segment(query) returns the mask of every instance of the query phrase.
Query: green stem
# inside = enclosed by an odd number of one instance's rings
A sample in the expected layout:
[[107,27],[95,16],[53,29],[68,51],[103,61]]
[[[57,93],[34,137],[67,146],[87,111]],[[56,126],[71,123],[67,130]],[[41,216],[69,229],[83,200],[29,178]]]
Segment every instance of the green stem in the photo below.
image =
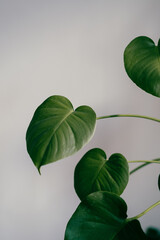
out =
[[131,114],[118,114],[114,115],[109,115],[97,117],[97,120],[109,118],[120,117],[130,117],[141,118],[150,120],[158,122],[160,122],[160,119],[158,119],[151,117],[139,115]]
[[147,164],[152,163],[156,163],[160,164],[160,162],[155,160],[149,160],[151,161],[145,160],[135,160],[133,161],[128,161],[128,163],[142,163],[140,162],[149,163]]
[[[141,115],[133,114],[116,114],[112,115],[108,115],[102,116],[96,118],[97,120],[109,118],[120,117],[130,117],[141,118],[154,121],[159,122],[160,122],[160,119],[155,118]],[[143,162],[145,163],[141,165],[132,170],[130,173],[131,174],[135,172],[145,166],[146,166],[151,163],[157,163],[157,161],[160,161],[160,159],[155,159],[152,161],[129,161],[129,163],[138,162]],[[160,40],[159,41],[160,43]]]
[[[137,167],[131,171],[130,170],[130,175],[143,167],[144,167],[152,163],[152,161],[150,162],[146,162],[143,164]],[[158,159],[154,159],[153,161],[158,161],[156,162],[160,161],[160,158],[156,158]]]
[[155,203],[148,208],[146,210],[139,214],[134,217],[126,219],[128,220],[126,221],[131,221],[137,219],[141,217],[151,210],[152,209],[160,204],[160,201],[159,201]]

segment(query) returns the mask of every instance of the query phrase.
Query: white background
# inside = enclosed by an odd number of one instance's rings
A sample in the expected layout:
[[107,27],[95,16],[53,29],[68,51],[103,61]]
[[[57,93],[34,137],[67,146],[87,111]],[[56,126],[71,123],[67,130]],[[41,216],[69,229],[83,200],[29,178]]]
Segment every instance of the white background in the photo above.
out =
[[[80,202],[73,189],[73,175],[76,164],[86,151],[94,147],[100,147],[106,152],[108,157],[113,153],[120,152],[129,160],[149,160],[160,157],[159,145],[160,141],[160,128],[159,124],[147,120],[119,118],[98,121],[95,134],[91,142],[79,152],[71,157],[52,164],[47,165],[41,169],[42,175],[40,176],[26,151],[25,136],[26,131],[35,109],[48,97],[56,94],[65,96],[70,99],[75,108],[81,105],[89,105],[94,109],[98,116],[110,114],[141,114],[160,118],[160,99],[146,93],[140,89],[130,80],[125,72],[123,62],[123,52],[128,43],[136,37],[142,35],[150,37],[157,43],[160,36],[160,0],[154,0],[112,0],[107,1],[99,0],[76,0],[72,1],[62,0],[0,0],[0,78],[1,82],[0,95],[1,122],[0,129],[0,239],[5,240],[62,240],[67,222]],[[160,194],[158,190],[157,181],[160,168],[158,164],[147,167],[131,176],[128,186],[122,196],[128,204],[128,217],[133,217],[144,210],[159,199]],[[149,226],[159,227],[160,217],[160,207],[157,207],[140,219],[144,230]]]

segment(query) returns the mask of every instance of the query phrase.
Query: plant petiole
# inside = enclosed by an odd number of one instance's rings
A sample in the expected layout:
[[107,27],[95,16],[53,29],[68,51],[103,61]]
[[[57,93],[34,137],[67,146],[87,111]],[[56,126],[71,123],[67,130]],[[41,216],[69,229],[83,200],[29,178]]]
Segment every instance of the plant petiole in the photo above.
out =
[[139,214],[134,217],[126,219],[128,220],[126,221],[130,221],[138,219],[144,215],[152,209],[157,206],[160,205],[160,201],[159,201],[155,203],[148,208],[146,210]]
[[156,163],[160,164],[160,161],[156,160],[135,160],[133,161],[128,161],[128,163],[141,163],[142,162],[147,164],[152,163]]
[[141,115],[133,114],[114,114],[116,115],[111,115],[101,116],[96,118],[97,120],[109,118],[120,117],[130,117],[141,118],[154,121],[159,122],[160,122],[160,119],[155,118]]
[[[152,163],[152,161],[148,161],[150,162],[144,162],[146,163],[142,164],[139,166],[130,171],[130,175],[140,169]],[[160,161],[160,158],[155,159],[153,160],[154,162],[157,161],[157,162]]]

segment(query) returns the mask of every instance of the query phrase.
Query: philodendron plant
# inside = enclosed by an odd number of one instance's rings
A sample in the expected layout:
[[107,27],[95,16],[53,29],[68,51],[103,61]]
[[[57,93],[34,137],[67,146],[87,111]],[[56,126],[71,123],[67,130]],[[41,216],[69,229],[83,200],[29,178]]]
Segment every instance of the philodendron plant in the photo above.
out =
[[[108,240],[140,240],[149,239],[143,231],[139,222],[139,218],[156,206],[160,204],[160,200],[136,216],[131,218],[127,217],[127,205],[124,200],[120,197],[127,185],[130,175],[134,172],[150,163],[160,164],[160,159],[156,159],[149,161],[131,161],[134,162],[143,162],[143,164],[129,172],[129,162],[121,153],[116,153],[107,158],[106,154],[101,148],[94,148],[87,152],[81,159],[75,168],[74,177],[74,184],[75,190],[81,202],[72,216],[67,225],[64,240]],[[27,150],[34,164],[40,173],[41,166],[54,162],[67,157],[77,152],[85,145],[89,142],[95,131],[96,121],[107,118],[118,117],[137,117],[160,122],[160,119],[156,119],[151,117],[138,115],[110,115],[98,117],[92,108],[88,106],[81,106],[74,110],[70,101],[64,96],[55,95],[46,99],[36,110],[30,123],[26,134]],[[160,97],[160,39],[157,46],[150,38],[144,36],[140,36],[131,41],[124,51],[124,63],[125,69],[130,79],[139,87],[145,91],[157,97]],[[160,174],[157,178],[157,184],[160,191]]]

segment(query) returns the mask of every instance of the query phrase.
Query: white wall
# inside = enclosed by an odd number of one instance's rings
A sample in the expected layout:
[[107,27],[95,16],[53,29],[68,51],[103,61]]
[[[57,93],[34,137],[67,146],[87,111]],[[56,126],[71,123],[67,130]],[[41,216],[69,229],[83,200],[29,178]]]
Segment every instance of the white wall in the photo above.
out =
[[[34,111],[41,102],[51,95],[59,94],[68,97],[75,107],[85,104],[90,106],[96,111],[97,116],[109,114],[124,113],[133,113],[151,116],[159,118],[160,100],[138,89],[129,79],[125,72],[123,64],[123,52],[128,43],[135,37],[143,35],[150,37],[157,43],[160,36],[159,30],[160,16],[159,12],[160,6],[160,0],[116,0],[109,1],[81,0],[56,0],[0,0],[0,77],[1,81],[0,94],[1,119],[0,140],[0,154],[1,158],[0,177],[0,239],[5,240],[37,240],[62,240],[67,222],[80,201],[73,190],[73,177],[74,167],[86,151],[94,147],[99,147],[105,150],[108,156],[116,152],[124,154],[128,160],[136,160],[141,159],[148,160],[159,157],[160,126],[156,123],[140,119],[111,119],[98,121],[95,135],[90,143],[79,152],[73,156],[42,168],[42,176],[39,175],[26,151],[25,140],[25,133]],[[157,180],[160,169],[159,165],[152,165],[134,174],[131,178],[123,197],[128,204],[130,217],[137,215],[159,199],[159,193],[157,185]],[[160,216],[160,207],[158,207],[140,219],[144,229],[151,225],[159,228]]]

